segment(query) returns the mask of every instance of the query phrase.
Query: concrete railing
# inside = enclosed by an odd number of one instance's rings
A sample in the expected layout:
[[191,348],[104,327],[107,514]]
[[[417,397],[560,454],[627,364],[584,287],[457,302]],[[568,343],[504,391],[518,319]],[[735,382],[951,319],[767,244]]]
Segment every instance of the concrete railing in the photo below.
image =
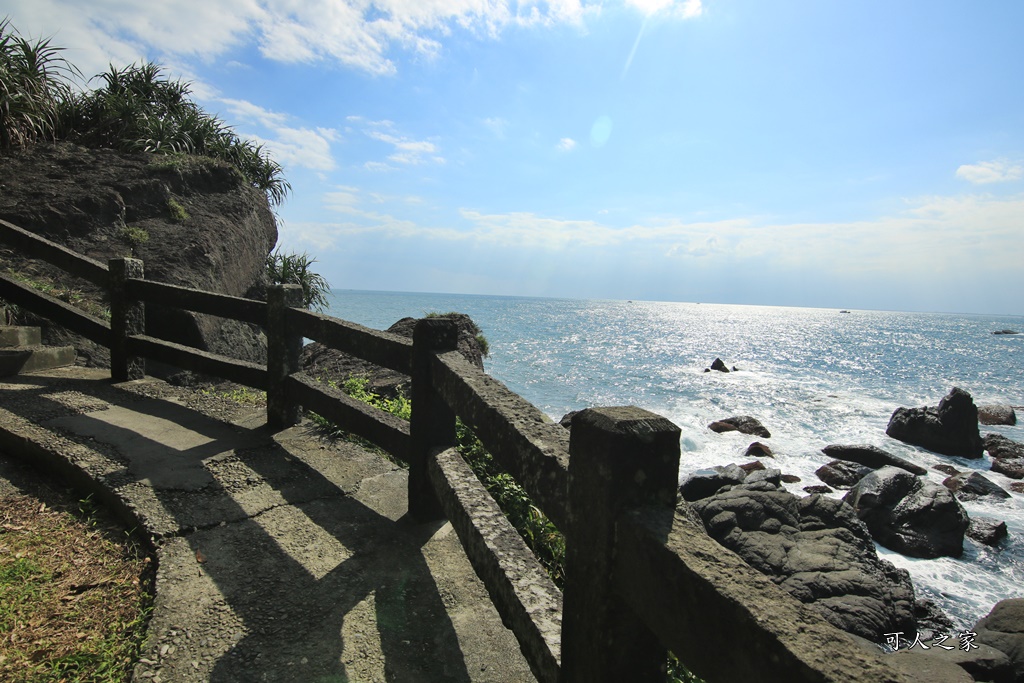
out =
[[[440,318],[419,320],[412,340],[300,309],[301,291],[297,285],[271,286],[266,303],[146,281],[141,260],[117,259],[103,266],[0,220],[0,239],[109,289],[112,321],[107,324],[0,274],[0,295],[110,348],[114,381],[142,377],[147,358],[267,390],[267,423],[278,429],[298,423],[301,406],[372,442],[409,464],[409,511],[420,519],[449,519],[507,627],[513,631],[537,679],[543,683],[662,682],[669,650],[695,673],[709,681],[911,681],[789,595],[706,534],[677,501],[680,430],[666,419],[636,407],[587,409],[574,417],[571,432],[549,420],[534,406],[455,352],[457,332],[453,322]],[[566,550],[564,596],[454,447],[457,417],[470,427],[495,459],[523,486],[539,509],[565,534]],[[299,371],[299,356],[303,337],[411,376],[412,412],[409,423],[357,401]],[[269,339],[266,368],[146,336],[144,306],[146,301],[263,325]]]

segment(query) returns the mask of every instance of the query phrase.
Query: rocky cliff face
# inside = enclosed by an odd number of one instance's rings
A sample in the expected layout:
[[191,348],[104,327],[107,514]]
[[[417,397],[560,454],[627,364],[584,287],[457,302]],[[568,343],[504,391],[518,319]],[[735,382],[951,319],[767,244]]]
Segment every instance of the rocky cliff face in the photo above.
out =
[[[147,279],[239,296],[259,296],[265,289],[265,258],[277,240],[276,222],[263,192],[251,187],[231,165],[204,158],[121,153],[61,143],[39,146],[0,157],[0,218],[104,263],[107,259],[131,255],[144,260]],[[259,329],[233,321],[147,305],[147,333],[205,350],[256,362],[265,360],[265,342]],[[100,296],[84,281],[69,283],[69,276],[40,262],[29,262],[0,243],[0,270],[62,282],[83,292],[84,296]]]

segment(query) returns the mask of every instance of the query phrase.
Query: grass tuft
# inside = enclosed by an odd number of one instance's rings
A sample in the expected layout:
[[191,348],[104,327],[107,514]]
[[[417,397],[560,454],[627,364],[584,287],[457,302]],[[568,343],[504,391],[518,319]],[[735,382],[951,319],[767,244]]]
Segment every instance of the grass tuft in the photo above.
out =
[[152,573],[149,558],[116,527],[102,519],[91,500],[77,501],[69,497],[47,496],[49,503],[29,494],[4,497],[0,510],[0,680],[15,680],[33,683],[58,680],[85,683],[117,683],[130,679],[130,669],[139,653],[150,608]]

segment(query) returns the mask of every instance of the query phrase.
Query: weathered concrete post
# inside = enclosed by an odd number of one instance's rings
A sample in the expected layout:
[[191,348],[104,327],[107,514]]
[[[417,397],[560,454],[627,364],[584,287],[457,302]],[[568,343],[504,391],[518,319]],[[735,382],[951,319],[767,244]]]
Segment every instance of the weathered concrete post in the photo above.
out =
[[128,336],[145,334],[145,308],[143,302],[132,298],[128,292],[127,279],[144,279],[144,268],[143,261],[133,258],[120,258],[108,260],[110,294],[111,328],[110,348],[111,356],[111,376],[113,381],[120,382],[143,378],[145,374],[144,358],[130,355]]
[[615,519],[624,508],[636,506],[657,506],[672,514],[677,497],[680,429],[667,419],[637,407],[587,408],[572,419],[568,476],[568,526],[563,530],[566,536],[566,557],[562,636],[561,683],[596,683],[664,681],[667,652],[653,633],[618,599],[614,586],[616,578],[629,581],[629,577],[614,577]]
[[426,318],[418,321],[414,329],[413,340],[413,361],[411,389],[412,411],[410,422],[412,445],[408,484],[408,502],[410,515],[421,521],[425,521],[444,518],[444,514],[434,492],[428,476],[427,463],[432,453],[453,446],[456,442],[455,414],[434,388],[431,370],[432,359],[437,353],[457,349],[458,329],[454,321],[441,318]]
[[267,326],[268,348],[267,401],[267,424],[273,429],[283,429],[299,423],[299,405],[287,400],[285,393],[285,379],[291,374],[298,371],[302,344],[302,335],[295,334],[287,319],[287,309],[302,307],[302,286],[293,284],[278,284],[269,286],[267,292]]

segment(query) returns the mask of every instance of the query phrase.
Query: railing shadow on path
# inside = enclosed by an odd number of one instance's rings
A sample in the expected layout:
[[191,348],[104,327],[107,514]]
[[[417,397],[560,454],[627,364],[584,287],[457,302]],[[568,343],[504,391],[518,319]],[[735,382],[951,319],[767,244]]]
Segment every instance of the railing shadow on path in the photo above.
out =
[[[342,483],[346,491],[272,439],[266,428],[245,429],[215,421],[175,402],[139,396],[106,384],[100,392],[111,405],[108,409],[50,419],[45,424],[84,446],[112,445],[127,462],[104,481],[138,508],[160,533],[187,541],[194,580],[171,579],[163,599],[178,603],[174,616],[188,633],[171,654],[180,667],[213,662],[209,681],[360,680],[367,670],[382,669],[387,681],[431,680],[470,681],[456,633],[422,548],[442,525],[390,519],[350,496],[362,475],[403,477],[372,461]],[[38,410],[49,390],[43,388],[17,392]],[[86,382],[60,389],[90,392]],[[160,508],[146,505],[147,488]],[[60,413],[65,407],[55,402],[50,413]],[[5,407],[17,414],[18,402]]]

